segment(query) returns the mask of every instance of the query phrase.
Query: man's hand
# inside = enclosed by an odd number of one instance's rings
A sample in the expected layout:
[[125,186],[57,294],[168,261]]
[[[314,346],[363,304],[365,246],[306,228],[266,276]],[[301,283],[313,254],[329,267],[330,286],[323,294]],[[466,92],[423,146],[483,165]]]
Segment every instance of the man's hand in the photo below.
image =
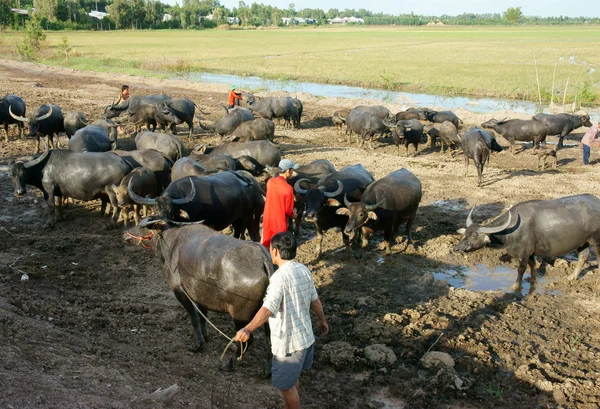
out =
[[321,334],[321,336],[325,336],[329,332],[329,328],[327,323],[325,320],[321,321],[322,320],[317,320],[317,325],[320,330]]
[[234,336],[234,341],[236,341],[247,342],[249,339],[252,333],[248,330],[246,328],[242,328],[237,332],[235,338]]

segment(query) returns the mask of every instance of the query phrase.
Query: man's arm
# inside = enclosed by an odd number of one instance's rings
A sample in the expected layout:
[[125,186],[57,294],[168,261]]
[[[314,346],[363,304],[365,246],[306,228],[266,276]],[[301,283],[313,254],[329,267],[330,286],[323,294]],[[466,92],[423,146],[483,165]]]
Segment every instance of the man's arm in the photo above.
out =
[[251,334],[267,322],[268,318],[269,318],[273,315],[270,310],[263,306],[257,313],[251,322],[243,328],[239,330],[234,338],[234,342],[235,341],[247,342]]
[[293,190],[290,192],[286,192],[285,196],[284,197],[284,202],[285,212],[286,216],[291,218],[295,217],[294,212],[295,208],[294,207],[294,194]]
[[326,335],[329,331],[328,324],[326,320],[320,299],[317,299],[311,302],[311,307],[315,312],[317,316],[317,326],[319,327],[322,336]]

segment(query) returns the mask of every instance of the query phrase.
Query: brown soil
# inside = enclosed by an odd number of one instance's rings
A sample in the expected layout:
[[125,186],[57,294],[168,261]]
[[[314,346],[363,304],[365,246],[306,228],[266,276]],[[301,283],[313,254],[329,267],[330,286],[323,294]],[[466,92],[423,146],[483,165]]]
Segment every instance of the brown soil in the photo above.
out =
[[[562,258],[550,264],[540,262],[546,284],[542,293],[523,298],[501,292],[478,292],[450,288],[445,281],[436,281],[431,273],[477,264],[500,266],[502,251],[487,249],[464,256],[451,252],[470,207],[480,204],[475,219],[484,220],[521,201],[597,191],[600,183],[597,166],[581,167],[580,129],[568,138],[572,146],[559,151],[559,168],[536,172],[536,158],[526,150],[514,156],[507,152],[494,155],[485,170],[485,185],[478,189],[473,166],[465,179],[462,157],[451,158],[435,149],[421,149],[415,157],[397,156],[395,147],[379,141],[373,151],[360,149],[341,140],[331,126],[330,115],[334,110],[355,105],[357,101],[300,96],[306,108],[301,130],[277,130],[276,135],[286,157],[302,163],[325,157],[338,167],[361,162],[377,178],[405,166],[422,180],[424,195],[415,225],[414,247],[398,242],[391,258],[383,258],[373,242],[362,260],[345,260],[340,234],[330,231],[324,239],[324,258],[315,261],[312,227],[304,224],[298,259],[311,267],[331,328],[331,334],[317,340],[315,369],[302,377],[301,397],[305,408],[523,408],[546,407],[598,408],[600,400],[599,290],[595,261],[586,268],[587,276],[572,282],[565,280],[574,263],[572,258]],[[122,244],[120,228],[111,228],[108,219],[98,216],[99,203],[72,204],[66,211],[66,218],[49,231],[43,228],[45,217],[40,192],[31,187],[23,198],[15,198],[8,173],[1,172],[0,183],[0,408],[151,408],[156,407],[283,408],[279,394],[259,374],[265,356],[262,332],[233,375],[219,371],[219,355],[227,342],[210,329],[211,341],[200,355],[186,350],[193,337],[187,314],[169,292],[159,263],[147,250]],[[81,111],[94,120],[113,99],[121,83],[129,84],[134,94],[166,93],[174,97],[186,96],[194,100],[211,121],[221,115],[227,87],[117,75],[87,73],[0,60],[0,88],[23,96],[30,110],[48,101],[61,106],[64,112]],[[10,142],[0,141],[0,163],[33,153],[34,140],[19,140],[12,128]],[[456,361],[455,371],[423,369],[418,360],[430,349],[449,353]],[[365,346],[385,343],[399,358],[392,364],[374,364],[364,355]],[[164,402],[149,397],[152,392],[178,383],[180,390]],[[458,110],[466,129],[491,117]],[[202,131],[191,138],[180,136],[187,147],[218,140]],[[212,313],[216,325],[233,335],[233,324],[228,317]],[[439,206],[440,200],[451,200],[452,206]],[[518,115],[497,112],[497,117]],[[20,281],[26,271],[29,281]]]

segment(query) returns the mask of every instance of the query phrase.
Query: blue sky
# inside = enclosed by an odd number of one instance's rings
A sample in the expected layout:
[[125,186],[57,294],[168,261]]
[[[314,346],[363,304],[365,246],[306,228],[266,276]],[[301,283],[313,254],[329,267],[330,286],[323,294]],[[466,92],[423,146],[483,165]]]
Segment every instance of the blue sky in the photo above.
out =
[[[346,9],[344,8],[355,9],[364,8],[374,12],[382,12],[392,14],[410,13],[430,15],[458,15],[464,12],[479,13],[501,13],[509,7],[515,7],[520,6],[525,15],[540,16],[566,16],[577,17],[581,16],[600,17],[600,0],[455,0],[451,1],[443,0],[402,1],[378,0],[364,1],[354,0],[307,0],[303,1],[297,0],[244,0],[248,4],[254,2],[272,5],[281,8],[287,8],[290,3],[294,3],[297,10],[304,8],[320,8],[326,11],[331,8]],[[239,0],[221,0],[221,4],[229,8],[237,7]],[[165,0],[173,5],[177,0]]]

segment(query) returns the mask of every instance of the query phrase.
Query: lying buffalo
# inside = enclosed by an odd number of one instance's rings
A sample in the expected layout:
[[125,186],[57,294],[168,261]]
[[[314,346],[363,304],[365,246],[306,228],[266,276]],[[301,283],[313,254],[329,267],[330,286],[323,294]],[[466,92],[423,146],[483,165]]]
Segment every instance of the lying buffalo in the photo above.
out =
[[408,156],[409,150],[409,145],[413,145],[415,149],[414,155],[416,156],[418,149],[418,145],[421,139],[423,132],[423,125],[417,119],[412,119],[408,120],[400,120],[393,125],[392,135],[394,142],[398,149],[398,154],[400,157],[400,146],[405,145],[406,156]]
[[533,119],[542,123],[547,127],[547,136],[553,136],[558,135],[559,137],[558,148],[563,147],[563,141],[566,135],[567,135],[574,130],[582,126],[591,127],[590,117],[587,115],[573,115],[564,113],[555,115],[540,113],[533,116]]
[[466,221],[466,229],[459,229],[459,233],[464,235],[460,242],[454,247],[455,251],[469,252],[482,248],[487,245],[498,246],[505,249],[509,256],[519,259],[518,277],[511,289],[521,293],[523,275],[529,264],[531,271],[531,293],[535,290],[537,275],[535,256],[544,257],[555,257],[567,254],[574,250],[578,251],[578,262],[569,279],[576,279],[590,256],[589,246],[593,246],[595,254],[600,254],[600,199],[588,194],[583,194],[550,200],[533,200],[517,204],[488,225],[482,226],[472,221],[473,207]]
[[236,107],[231,109],[226,109],[226,114],[217,120],[212,126],[206,127],[201,124],[202,129],[212,130],[223,137],[229,135],[239,126],[244,122],[253,120],[254,116],[248,108]]
[[350,217],[344,229],[345,234],[352,236],[358,228],[362,230],[362,248],[366,247],[374,231],[384,230],[384,248],[387,255],[391,255],[391,248],[395,243],[395,238],[399,227],[406,222],[407,245],[412,243],[412,227],[422,195],[421,183],[417,177],[405,168],[391,173],[369,185],[364,192],[359,202],[351,202],[344,196],[344,207],[339,208],[335,213]]
[[88,125],[76,131],[74,135],[69,139],[68,146],[69,150],[76,152],[106,152],[116,147],[116,143],[112,143],[108,135],[103,128],[92,125]]
[[64,131],[64,123],[62,111],[58,106],[50,104],[43,104],[27,118],[19,116],[12,112],[12,109],[9,105],[9,114],[15,119],[24,123],[29,130],[30,137],[37,137],[37,142],[36,153],[40,151],[40,136],[46,136],[47,138],[48,145],[53,148],[55,147],[53,140],[55,135],[58,139],[58,134]]
[[153,105],[161,103],[164,101],[170,100],[170,97],[164,94],[155,94],[157,95],[142,96],[136,95],[132,96],[126,100],[118,104],[112,104],[106,107],[104,113],[105,119],[111,119],[117,117],[127,110],[134,111],[141,105]]
[[176,136],[165,133],[157,133],[146,131],[144,131],[137,134],[135,138],[136,146],[138,150],[147,149],[154,149],[162,154],[173,162],[183,157],[183,152],[184,148],[183,144]]
[[64,116],[64,129],[66,133],[68,138],[70,138],[74,135],[76,131],[88,125],[88,122],[85,116],[82,112],[70,112]]
[[510,143],[510,152],[514,154],[514,147],[515,141],[520,141],[533,142],[534,148],[537,148],[540,143],[545,141],[547,133],[547,127],[542,122],[535,120],[519,120],[521,119],[505,120],[499,121],[493,118],[481,124],[482,127],[486,129],[492,129],[497,133],[503,136]]
[[478,175],[478,186],[480,186],[483,181],[482,172],[483,174],[484,165],[489,159],[491,151],[501,152],[503,149],[497,142],[493,136],[486,131],[476,127],[474,127],[466,132],[463,136],[461,141],[464,155],[465,171],[465,177],[467,176],[469,160],[470,159],[474,160]]
[[[194,342],[189,349],[194,352],[201,351],[207,339],[206,316],[208,311],[212,311],[231,314],[237,331],[249,323],[262,305],[270,277],[273,273],[273,263],[265,248],[258,244],[241,240],[219,233],[199,224],[186,225],[178,228],[171,222],[153,218],[142,220],[140,225],[126,232],[124,236],[126,240],[136,240],[140,243],[149,242],[164,266],[168,283],[178,300],[190,315],[194,336]],[[237,351],[227,365],[227,369],[232,369],[241,351]],[[270,348],[267,344],[269,354],[264,369],[264,374],[270,374]],[[270,340],[269,327],[265,324],[266,342]],[[203,312],[204,317],[200,316],[196,308]]]
[[[138,167],[125,176],[118,185],[113,183],[112,188],[115,194],[117,203],[121,212],[123,218],[124,226],[128,226],[129,214],[129,207],[133,207],[135,225],[139,225],[139,213],[138,204],[133,201],[129,196],[127,187],[131,186],[131,190],[135,192],[139,196],[153,198],[157,196],[158,188],[156,178],[152,171],[143,167]],[[143,212],[145,218],[147,215],[147,206],[143,206]]]
[[270,119],[258,118],[242,123],[225,139],[230,142],[245,142],[257,140],[263,140],[267,139],[273,141],[274,135],[275,125]]
[[171,183],[171,161],[164,156],[159,152],[153,149],[146,149],[142,150],[135,150],[129,151],[117,150],[113,150],[112,153],[116,154],[128,163],[132,168],[143,167],[153,172],[155,176],[157,185],[157,194],[159,194]]
[[[6,141],[8,143],[8,126],[11,124],[16,124],[19,129],[19,134],[22,139],[23,136],[23,123],[14,117],[25,117],[26,113],[26,105],[24,100],[19,96],[12,94],[7,94],[0,98],[0,123],[4,126]],[[9,108],[12,108],[13,116],[10,115]]]
[[450,111],[437,111],[426,108],[422,112],[424,119],[430,122],[435,123],[442,123],[446,121],[451,121],[458,131],[460,124],[462,121],[457,115]]
[[195,108],[197,107],[195,103],[189,99],[185,98],[174,99],[168,100],[156,105],[156,121],[160,123],[168,123],[173,134],[176,134],[176,126],[185,122],[189,128],[189,135],[191,138],[193,131],[193,121],[195,114]]
[[204,153],[213,156],[229,156],[235,159],[245,155],[255,159],[259,163],[265,166],[277,166],[281,158],[280,146],[268,140],[264,140],[260,141],[237,142],[224,144],[216,147],[210,147],[204,145],[197,149],[195,153],[200,154]]

